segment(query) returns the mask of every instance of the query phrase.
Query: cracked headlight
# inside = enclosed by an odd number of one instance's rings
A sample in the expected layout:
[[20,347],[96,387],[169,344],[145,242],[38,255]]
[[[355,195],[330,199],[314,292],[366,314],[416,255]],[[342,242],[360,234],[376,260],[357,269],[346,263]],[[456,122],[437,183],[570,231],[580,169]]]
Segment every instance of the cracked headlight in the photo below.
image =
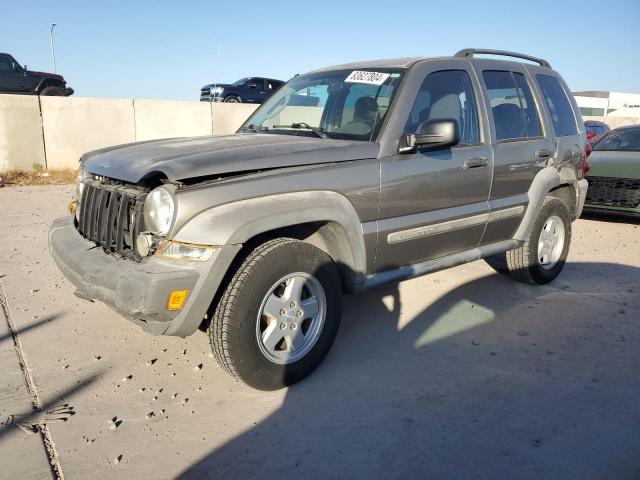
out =
[[174,201],[172,193],[166,188],[162,186],[151,191],[146,197],[144,205],[144,220],[147,228],[153,233],[157,235],[163,236],[167,234],[170,228],[174,214]]
[[75,189],[75,200],[77,200],[78,204],[82,201],[81,200],[85,185],[81,181],[86,177],[86,173],[84,170],[80,169],[76,178]]

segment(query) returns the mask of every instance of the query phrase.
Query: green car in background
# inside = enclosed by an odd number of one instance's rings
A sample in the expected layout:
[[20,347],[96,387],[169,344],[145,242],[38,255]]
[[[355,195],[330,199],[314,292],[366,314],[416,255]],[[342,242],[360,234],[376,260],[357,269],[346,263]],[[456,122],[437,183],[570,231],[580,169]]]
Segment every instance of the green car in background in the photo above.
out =
[[596,143],[593,147],[593,151],[589,159],[592,168],[587,178],[589,185],[584,210],[590,211],[611,212],[640,215],[640,125],[632,125],[618,128],[610,132]]

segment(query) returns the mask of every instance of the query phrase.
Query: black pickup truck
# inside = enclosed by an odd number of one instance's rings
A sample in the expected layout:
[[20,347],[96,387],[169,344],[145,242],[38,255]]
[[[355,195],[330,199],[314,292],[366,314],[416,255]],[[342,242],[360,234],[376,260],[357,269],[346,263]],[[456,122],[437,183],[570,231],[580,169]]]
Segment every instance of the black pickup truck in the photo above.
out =
[[200,101],[235,103],[256,103],[261,104],[283,85],[284,81],[260,77],[247,77],[239,80],[231,84],[208,84],[201,88]]
[[50,73],[31,71],[26,68],[21,66],[10,54],[4,53],[0,53],[0,93],[30,94],[52,96],[68,96],[74,93],[73,89],[67,87],[64,78],[60,75]]

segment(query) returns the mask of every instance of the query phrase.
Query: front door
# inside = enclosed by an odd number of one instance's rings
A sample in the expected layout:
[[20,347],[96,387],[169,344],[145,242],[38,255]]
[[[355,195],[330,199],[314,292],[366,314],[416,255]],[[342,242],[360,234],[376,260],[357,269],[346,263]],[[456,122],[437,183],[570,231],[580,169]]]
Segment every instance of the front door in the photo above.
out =
[[22,71],[13,58],[8,55],[0,55],[0,91],[9,91],[16,92],[21,90],[21,85],[23,76]]
[[404,134],[418,133],[426,120],[453,119],[459,124],[460,144],[452,147],[435,150],[396,154],[381,160],[381,200],[378,224],[378,247],[375,271],[383,271],[449,255],[476,247],[480,241],[488,219],[488,203],[493,159],[491,146],[483,138],[480,118],[485,118],[478,109],[478,83],[467,62],[460,61],[457,68],[442,70],[433,65],[424,67],[424,79],[417,92],[404,127]]

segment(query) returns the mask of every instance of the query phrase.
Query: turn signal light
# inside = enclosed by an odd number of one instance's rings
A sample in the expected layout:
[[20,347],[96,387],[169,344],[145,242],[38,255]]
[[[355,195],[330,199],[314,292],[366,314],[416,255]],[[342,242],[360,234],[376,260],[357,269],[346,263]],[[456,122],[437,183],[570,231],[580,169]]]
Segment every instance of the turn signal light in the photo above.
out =
[[167,310],[180,310],[183,306],[186,300],[189,293],[189,289],[181,290],[170,291],[167,302]]

